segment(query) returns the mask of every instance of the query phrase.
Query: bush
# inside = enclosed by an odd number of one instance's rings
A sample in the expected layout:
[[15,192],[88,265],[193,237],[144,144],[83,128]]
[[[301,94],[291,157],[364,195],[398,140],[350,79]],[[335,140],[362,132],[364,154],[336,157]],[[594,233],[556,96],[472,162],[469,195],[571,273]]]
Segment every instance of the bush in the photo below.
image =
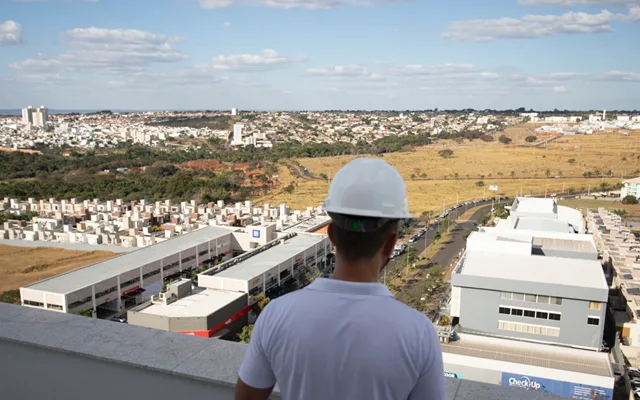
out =
[[484,134],[486,135],[481,136],[480,139],[485,142],[492,142],[494,139],[494,137],[490,135]]
[[567,161],[569,164],[573,164],[577,161],[573,158],[572,158]]
[[537,137],[535,136],[527,136],[525,139],[526,142],[531,143],[535,142],[537,141]]
[[439,156],[443,158],[450,158],[452,157],[454,153],[453,150],[447,149],[445,149],[438,152]]
[[638,204],[638,200],[635,196],[631,195],[626,195],[622,200],[622,204]]
[[509,144],[513,141],[505,135],[501,135],[498,140],[502,143],[505,144]]
[[485,185],[485,183],[481,180],[476,182],[475,181],[475,186],[478,187],[484,187]]

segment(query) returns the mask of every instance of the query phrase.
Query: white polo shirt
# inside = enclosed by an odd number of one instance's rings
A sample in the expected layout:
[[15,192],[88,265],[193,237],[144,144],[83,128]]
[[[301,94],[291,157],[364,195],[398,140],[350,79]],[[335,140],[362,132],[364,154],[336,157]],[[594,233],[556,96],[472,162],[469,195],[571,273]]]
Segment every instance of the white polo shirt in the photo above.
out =
[[425,316],[396,300],[384,285],[379,283],[358,283],[319,278],[307,287],[272,301],[266,306],[256,322],[248,349],[238,374],[243,382],[255,388],[266,388],[278,383],[283,400],[338,400],[445,399],[445,382],[440,344],[433,325]]

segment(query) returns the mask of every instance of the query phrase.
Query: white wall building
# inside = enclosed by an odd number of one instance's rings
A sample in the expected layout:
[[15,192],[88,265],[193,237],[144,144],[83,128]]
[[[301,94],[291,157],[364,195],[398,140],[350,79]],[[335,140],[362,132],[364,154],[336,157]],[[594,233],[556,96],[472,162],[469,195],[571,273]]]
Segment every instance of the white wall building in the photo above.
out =
[[34,110],[33,111],[33,125],[36,126],[41,127],[45,127],[48,120],[48,109],[43,106],[40,106],[40,107]]
[[232,145],[238,145],[242,144],[242,137],[244,126],[243,124],[237,123],[234,126]]
[[28,106],[27,108],[23,108],[22,111],[22,121],[24,125],[34,124],[33,123],[33,111],[34,111],[32,106]]
[[231,114],[232,116],[236,116],[238,111],[237,108],[232,108],[231,110]]

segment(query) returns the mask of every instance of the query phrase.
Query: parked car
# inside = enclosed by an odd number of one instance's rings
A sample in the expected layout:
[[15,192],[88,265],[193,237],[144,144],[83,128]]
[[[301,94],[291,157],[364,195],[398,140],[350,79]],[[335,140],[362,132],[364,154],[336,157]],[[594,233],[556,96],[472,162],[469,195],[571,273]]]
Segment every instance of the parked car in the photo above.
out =
[[115,316],[111,318],[111,321],[123,323],[126,323],[127,321],[126,317],[124,316]]

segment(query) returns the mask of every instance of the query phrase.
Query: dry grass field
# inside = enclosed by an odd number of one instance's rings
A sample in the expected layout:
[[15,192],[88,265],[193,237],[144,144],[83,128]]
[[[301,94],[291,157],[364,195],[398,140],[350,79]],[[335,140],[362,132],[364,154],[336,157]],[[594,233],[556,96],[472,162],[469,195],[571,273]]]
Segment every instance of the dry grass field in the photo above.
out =
[[46,247],[25,247],[0,245],[0,279],[0,293],[8,290],[17,289],[23,286],[106,259],[116,256],[116,254],[108,251],[80,251]]
[[640,220],[640,204],[633,205],[623,204],[619,201],[596,200],[578,199],[568,199],[560,201],[558,204],[581,210],[585,213],[588,210],[603,208],[610,210],[622,209],[626,211],[625,220]]
[[[381,157],[396,167],[407,182],[411,210],[415,215],[427,210],[441,210],[443,206],[470,199],[476,199],[491,195],[489,185],[499,185],[498,193],[513,197],[517,191],[523,194],[544,195],[545,190],[550,194],[569,189],[578,190],[598,187],[603,181],[610,184],[619,183],[621,176],[629,177],[640,172],[640,133],[624,136],[617,133],[599,133],[595,135],[566,136],[539,148],[529,147],[505,146],[497,142],[487,143],[477,140],[459,144],[453,141],[440,142],[434,145],[417,148],[411,152],[386,154]],[[320,204],[327,192],[329,183],[325,181],[295,179],[281,166],[280,177],[284,185],[293,181],[297,186],[292,194],[276,191],[257,200],[274,204],[285,202],[296,210]],[[355,156],[297,159],[314,175],[324,173],[331,177]],[[523,138],[530,135],[529,127],[507,128],[506,135],[514,137],[514,143],[523,143]],[[599,179],[587,179],[582,176],[584,172],[613,171],[614,178]],[[453,157],[448,159],[439,158],[438,152],[446,147],[454,151]],[[484,181],[484,187],[475,186],[478,180]],[[427,178],[418,178],[425,173]]]

